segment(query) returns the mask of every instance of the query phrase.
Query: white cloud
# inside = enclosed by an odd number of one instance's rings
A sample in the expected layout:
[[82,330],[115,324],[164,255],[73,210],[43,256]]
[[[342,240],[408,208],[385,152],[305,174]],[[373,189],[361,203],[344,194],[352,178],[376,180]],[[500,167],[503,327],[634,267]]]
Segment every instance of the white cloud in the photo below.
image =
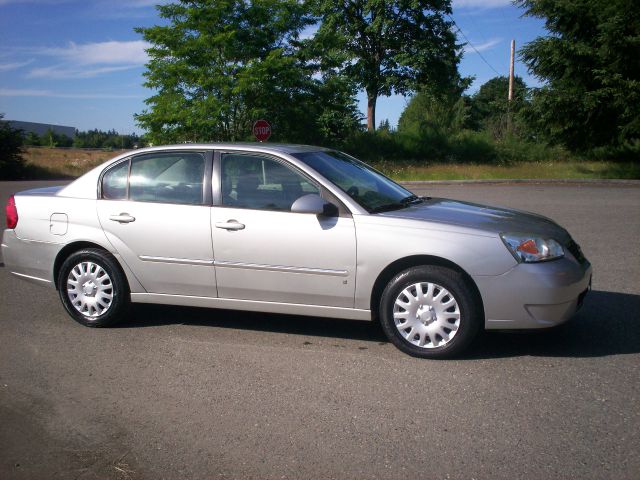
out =
[[16,89],[0,88],[0,97],[48,97],[57,98],[80,99],[125,99],[140,98],[139,95],[110,94],[106,93],[70,93],[56,92],[48,90],[28,89]]
[[68,79],[79,78],[77,79],[92,78],[105,74],[133,69],[138,67],[138,65],[90,68],[67,68],[62,65],[52,66],[32,69],[27,75],[28,78]]
[[24,4],[28,3],[33,4],[52,5],[70,2],[74,0],[0,0],[0,5],[15,4]]
[[4,72],[18,69],[33,63],[33,59],[30,60],[21,62],[16,62],[10,63],[0,64],[0,72]]
[[20,89],[0,89],[0,96],[46,96],[46,90]]
[[133,69],[143,65],[149,60],[145,50],[150,45],[140,39],[133,41],[111,41],[81,44],[71,42],[65,47],[29,48],[22,50],[38,57],[48,57],[55,60],[55,64],[34,68],[29,71],[27,78],[73,79],[92,78],[106,74]]
[[[137,8],[154,7],[155,5],[167,3],[170,0],[108,0],[110,1],[95,2],[98,3],[108,4],[112,6],[115,4],[121,8]],[[77,2],[77,0],[0,0],[0,6],[11,4],[29,4],[52,5]]]
[[110,41],[84,44],[79,45],[71,41],[67,47],[57,48],[46,48],[41,50],[42,54],[59,58],[67,62],[78,65],[93,65],[104,64],[115,65],[119,64],[136,65],[143,65],[147,60],[147,55],[145,49],[149,47],[148,43],[142,40],[136,40],[134,41]]
[[151,7],[155,7],[156,5],[168,3],[169,0],[124,0],[120,3],[128,7],[135,8]]
[[508,6],[513,2],[510,0],[453,0],[452,4],[454,9],[461,8],[494,8]]
[[494,47],[499,44],[503,40],[500,38],[494,38],[496,39],[491,39],[483,43],[479,44],[474,44],[475,49],[468,44],[464,46],[464,55],[473,54],[479,52],[481,52],[492,49]]

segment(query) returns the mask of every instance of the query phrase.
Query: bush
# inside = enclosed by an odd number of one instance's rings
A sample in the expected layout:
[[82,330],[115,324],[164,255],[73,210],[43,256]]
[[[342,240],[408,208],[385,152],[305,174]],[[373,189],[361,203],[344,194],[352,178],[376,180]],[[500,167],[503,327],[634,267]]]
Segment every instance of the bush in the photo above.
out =
[[0,179],[5,180],[17,179],[22,177],[25,166],[25,162],[21,155],[22,154],[23,138],[22,131],[11,127],[8,122],[2,121],[3,116],[0,114]]
[[450,136],[436,129],[424,128],[420,133],[392,132],[358,132],[352,135],[340,148],[364,161],[372,163],[392,162],[457,163],[494,163],[497,156],[493,145],[488,135],[469,131],[464,131]]
[[[365,132],[355,132],[341,145],[337,147],[368,163],[383,164],[390,169],[389,162],[401,163],[408,162],[428,164],[430,163],[508,165],[524,162],[533,162],[560,161],[575,159],[565,148],[527,140],[513,135],[508,135],[501,139],[495,139],[489,131],[462,130],[455,133],[446,133],[438,129],[421,128],[420,133],[391,131]],[[637,157],[640,150],[640,144],[633,146],[629,146],[625,152],[620,151],[616,152],[617,156],[599,156],[606,159],[619,158],[625,154],[627,158]]]
[[640,163],[640,140],[634,140],[636,141],[627,142],[621,145],[613,147],[597,147],[585,153],[585,158],[596,160],[609,160],[619,162],[633,162]]
[[354,156],[366,162],[374,162],[396,160],[401,160],[411,158],[411,151],[406,148],[398,138],[397,133],[384,131],[380,132],[356,131],[347,140],[337,147]]
[[545,143],[528,141],[514,136],[506,136],[502,141],[496,142],[497,155],[499,164],[506,165],[523,162],[544,162],[552,160],[559,161],[567,160],[572,157],[567,150],[560,146],[550,146]]
[[464,163],[493,164],[500,163],[500,158],[496,146],[496,142],[492,140],[492,136],[487,132],[476,132],[468,130],[464,130],[448,139],[448,154],[446,160],[450,163]]

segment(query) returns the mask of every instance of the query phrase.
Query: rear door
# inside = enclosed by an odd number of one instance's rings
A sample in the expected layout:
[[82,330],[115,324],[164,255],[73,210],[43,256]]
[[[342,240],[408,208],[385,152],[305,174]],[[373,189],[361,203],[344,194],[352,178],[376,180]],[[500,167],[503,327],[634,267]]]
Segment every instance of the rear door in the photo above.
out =
[[324,194],[320,186],[283,160],[261,154],[230,152],[221,154],[215,170],[220,183],[220,197],[212,209],[212,230],[218,291],[220,298],[240,299],[353,308],[354,302],[356,255],[355,227],[351,215],[346,213],[333,217],[323,217],[312,214],[292,213],[290,209],[293,202],[302,195],[313,193]]
[[211,240],[210,209],[210,199],[211,153],[191,151],[167,151],[134,156],[114,166],[104,174],[101,184],[101,197],[98,201],[98,213],[101,224],[109,240],[148,292],[155,293],[217,297]]

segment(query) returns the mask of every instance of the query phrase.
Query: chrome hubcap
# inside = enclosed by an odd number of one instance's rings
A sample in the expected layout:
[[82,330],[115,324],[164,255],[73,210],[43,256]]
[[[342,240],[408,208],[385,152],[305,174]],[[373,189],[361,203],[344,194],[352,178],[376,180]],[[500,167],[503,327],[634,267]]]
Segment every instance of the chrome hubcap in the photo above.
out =
[[94,297],[97,290],[97,286],[91,281],[87,281],[89,282],[84,283],[82,287],[82,288],[84,295]]
[[395,301],[393,311],[394,323],[400,334],[410,343],[421,348],[429,349],[444,346],[453,339],[459,329],[461,316],[457,301],[451,293],[443,287],[434,283],[426,282],[420,282],[405,288],[398,296]]
[[97,264],[92,262],[81,262],[74,267],[69,273],[67,281],[67,294],[69,299],[76,310],[87,317],[98,317],[106,313],[112,303],[113,297],[113,287],[111,279],[105,270]]

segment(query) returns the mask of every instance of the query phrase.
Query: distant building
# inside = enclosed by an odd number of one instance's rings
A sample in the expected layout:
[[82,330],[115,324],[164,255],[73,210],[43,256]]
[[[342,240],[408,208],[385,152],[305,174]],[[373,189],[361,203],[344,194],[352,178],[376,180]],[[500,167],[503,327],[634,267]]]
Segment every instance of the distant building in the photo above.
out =
[[64,135],[73,139],[76,131],[75,127],[57,125],[41,123],[7,120],[12,128],[23,130],[25,134],[29,133],[33,133],[39,136],[45,135],[49,129],[58,135]]

